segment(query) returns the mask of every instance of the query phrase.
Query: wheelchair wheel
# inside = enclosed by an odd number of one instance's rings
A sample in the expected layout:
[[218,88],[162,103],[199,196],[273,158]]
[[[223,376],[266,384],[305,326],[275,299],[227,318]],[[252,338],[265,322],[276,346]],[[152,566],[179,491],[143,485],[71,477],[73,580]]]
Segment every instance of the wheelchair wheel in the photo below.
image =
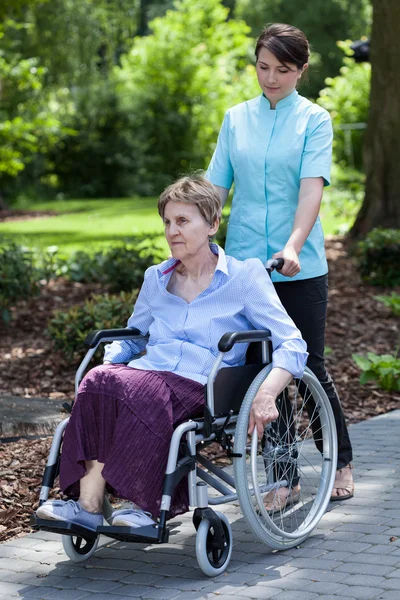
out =
[[[242,512],[254,534],[264,543],[273,549],[282,550],[297,545],[306,538],[315,527],[323,515],[329,502],[334,482],[337,462],[337,436],[335,422],[331,406],[324,390],[312,372],[307,368],[302,379],[293,380],[277,400],[279,418],[268,426],[260,443],[255,431],[250,438],[247,433],[251,406],[259,388],[273,367],[268,364],[253,381],[243,401],[236,426],[234,452],[242,456],[234,459],[234,472],[237,492]],[[278,503],[277,497],[280,486],[293,490],[290,501]]]
[[99,536],[93,540],[89,540],[81,537],[76,536],[62,535],[62,542],[64,550],[67,555],[72,561],[77,563],[85,561],[89,559],[94,553],[96,551],[99,539]]
[[199,566],[205,575],[212,577],[222,574],[228,566],[232,552],[233,543],[231,526],[226,516],[219,512],[215,512],[222,524],[226,541],[226,545],[222,550],[215,546],[215,537],[213,529],[210,523],[207,519],[203,519],[199,525],[196,536],[196,555]]

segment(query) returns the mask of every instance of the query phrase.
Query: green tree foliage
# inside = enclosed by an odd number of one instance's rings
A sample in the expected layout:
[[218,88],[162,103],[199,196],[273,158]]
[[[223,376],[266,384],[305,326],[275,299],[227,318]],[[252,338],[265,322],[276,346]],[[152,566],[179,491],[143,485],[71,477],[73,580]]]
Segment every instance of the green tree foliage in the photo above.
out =
[[46,85],[84,86],[91,80],[101,74],[105,75],[118,61],[120,54],[128,48],[129,40],[136,34],[138,3],[124,0],[26,0],[24,10],[10,13],[20,26],[9,39],[24,58],[34,56],[38,57],[41,63],[46,69]]
[[[51,98],[43,89],[43,82],[45,71],[36,58],[22,58],[20,54],[11,51],[5,43],[3,48],[0,47],[0,192],[4,187],[8,180],[17,176],[32,159],[35,154],[46,154],[50,146],[58,140],[61,134],[61,123],[56,110],[56,102],[51,107]],[[7,36],[9,32],[19,28],[14,21],[8,20],[0,29],[0,41]]]
[[108,80],[97,79],[85,87],[74,91],[71,95],[73,102],[73,113],[69,115],[68,123],[71,133],[64,136],[50,151],[48,157],[57,190],[68,196],[93,197],[114,197],[127,196],[134,191],[135,175],[140,154],[136,149],[134,136],[130,129],[130,116],[120,109],[120,103],[114,85]]
[[[175,177],[184,171],[205,166],[212,153],[224,112],[231,105],[259,93],[254,70],[249,64],[252,42],[247,36],[249,29],[244,22],[227,20],[228,10],[219,0],[196,2],[185,0],[174,3],[172,10],[150,22],[147,37],[133,37],[138,25],[138,11],[146,10],[146,17],[163,14],[171,1],[130,3],[125,0],[53,0],[49,5],[38,0],[34,9],[26,9],[18,31],[12,35],[14,48],[24,48],[23,59],[30,60],[33,55],[40,71],[41,97],[45,93],[57,94],[57,110],[63,113],[63,125],[67,133],[44,154],[31,147],[31,155],[35,160],[19,179],[19,188],[28,188],[34,180],[36,188],[44,183],[65,194],[91,197],[128,195],[134,192],[145,194],[156,193]],[[13,194],[19,193],[14,185]]]
[[[116,99],[107,77],[130,41],[136,30],[136,4],[123,0],[21,0],[5,12],[5,32],[0,44],[1,105],[0,110],[0,186],[6,196],[11,199],[23,192],[38,193],[62,191],[92,196],[98,194],[113,195],[122,188],[112,184],[116,177],[120,185],[119,168],[121,163],[126,164],[124,157],[126,150],[117,132],[126,126],[115,109]],[[19,174],[16,182],[9,180]]]
[[10,19],[14,20],[23,18],[27,11],[34,8],[39,5],[44,4],[50,0],[3,0],[0,4],[0,23],[5,23],[6,20]]
[[250,48],[249,29],[242,21],[227,20],[228,9],[222,6],[219,0],[179,0],[173,4],[176,10],[169,10],[163,18],[157,18],[150,23],[151,34],[143,38],[136,38],[130,52],[121,58],[122,66],[116,72],[117,86],[122,108],[130,117],[130,127],[139,156],[138,187],[142,193],[152,193],[160,190],[176,176],[189,169],[204,167],[211,154],[225,110],[232,105],[259,93],[253,66],[248,65]]
[[119,63],[120,56],[129,49],[133,38],[139,33],[140,21],[144,21],[146,30],[148,20],[164,14],[166,9],[172,5],[171,0],[48,0],[16,0],[16,9],[9,9],[8,14],[22,25],[19,31],[14,33],[12,39],[24,57],[37,56],[46,70],[46,85],[71,86],[87,86],[95,77],[107,75],[114,65]]
[[363,164],[362,155],[362,149],[364,137],[364,129],[350,130],[346,133],[342,126],[348,124],[361,123],[366,124],[368,117],[371,71],[371,63],[356,63],[352,57],[353,52],[350,48],[350,42],[338,42],[338,46],[346,53],[343,61],[343,65],[340,70],[340,75],[334,78],[326,78],[327,87],[322,90],[317,102],[330,113],[335,131],[334,140],[334,151],[335,161],[343,166],[350,166],[362,169]]
[[[367,32],[369,0],[317,0],[312,4],[298,0],[163,0],[6,0],[0,7],[0,190],[10,199],[22,193],[37,194],[47,192],[90,197],[156,193],[175,177],[188,170],[205,167],[212,153],[224,112],[229,106],[258,94],[259,90],[252,64],[254,45],[248,24],[236,18],[244,17],[256,35],[266,21],[288,21],[304,29],[315,49],[313,63],[322,66],[302,92],[307,95],[316,95],[326,74],[335,75],[341,61],[335,39],[358,36]],[[349,61],[338,78],[330,80],[321,100],[333,114],[335,124],[363,119],[368,66],[351,66]],[[335,151],[338,159],[346,161],[344,135],[338,133]],[[355,160],[357,167],[362,153],[357,149]],[[356,132],[353,136],[353,145],[358,145]],[[362,90],[362,98],[355,97]]]
[[[120,54],[127,50],[130,39],[136,34],[137,3],[126,0],[53,0],[48,4],[40,5],[31,15],[32,26],[28,41],[30,45],[30,53],[40,56],[42,63],[47,69],[49,83],[69,86],[85,86],[100,75],[105,75],[118,62]],[[47,40],[46,44],[41,43],[43,39]]]
[[317,97],[319,91],[323,86],[325,78],[329,76],[334,76],[338,73],[342,60],[342,55],[336,44],[336,40],[349,39],[356,39],[369,34],[371,18],[371,9],[369,0],[307,0],[237,0],[236,5],[235,16],[242,18],[251,26],[253,35],[257,37],[266,23],[276,22],[289,23],[302,29],[309,39],[314,55],[312,66],[309,72],[309,84],[303,88],[303,92],[306,96]]

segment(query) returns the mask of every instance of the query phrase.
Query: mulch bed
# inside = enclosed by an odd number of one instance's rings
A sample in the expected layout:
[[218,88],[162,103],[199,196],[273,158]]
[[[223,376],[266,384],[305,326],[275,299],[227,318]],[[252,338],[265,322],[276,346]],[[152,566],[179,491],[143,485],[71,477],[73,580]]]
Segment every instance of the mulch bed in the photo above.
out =
[[[359,386],[359,370],[352,360],[352,354],[372,351],[379,354],[392,353],[399,347],[400,335],[399,319],[392,316],[390,311],[374,299],[375,295],[390,292],[382,288],[366,286],[361,282],[352,259],[348,256],[344,242],[339,238],[327,239],[327,252],[330,265],[330,298],[326,344],[331,350],[327,357],[327,366],[338,390],[349,423],[355,423],[400,407],[400,393],[382,391],[374,382]],[[85,285],[59,280],[43,286],[40,296],[21,303],[14,309],[11,324],[7,327],[0,325],[0,395],[36,396],[60,399],[60,404],[73,398],[75,368],[66,365],[59,354],[53,351],[50,340],[44,334],[48,318],[54,309],[65,309],[88,298],[91,294],[106,291],[97,285]],[[29,531],[29,516],[37,505],[41,479],[51,440],[46,439],[24,440],[0,445],[0,541]],[[210,451],[218,455],[220,450],[216,447]]]
[[58,214],[56,211],[31,211],[20,209],[0,209],[0,222],[15,221],[33,219],[54,216]]

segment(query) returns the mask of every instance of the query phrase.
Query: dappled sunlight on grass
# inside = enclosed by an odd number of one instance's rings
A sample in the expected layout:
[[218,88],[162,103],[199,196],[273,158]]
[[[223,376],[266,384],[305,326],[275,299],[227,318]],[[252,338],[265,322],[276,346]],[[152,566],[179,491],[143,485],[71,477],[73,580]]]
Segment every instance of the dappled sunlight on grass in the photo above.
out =
[[[29,246],[44,247],[55,245],[59,246],[64,251],[69,253],[76,250],[89,249],[124,240],[130,236],[141,233],[163,232],[162,222],[157,212],[157,200],[153,198],[134,198],[128,199],[94,200],[76,200],[57,202],[41,202],[29,207],[32,210],[52,210],[62,213],[56,216],[0,223],[0,235],[16,240]],[[161,246],[167,248],[166,243],[160,240]]]

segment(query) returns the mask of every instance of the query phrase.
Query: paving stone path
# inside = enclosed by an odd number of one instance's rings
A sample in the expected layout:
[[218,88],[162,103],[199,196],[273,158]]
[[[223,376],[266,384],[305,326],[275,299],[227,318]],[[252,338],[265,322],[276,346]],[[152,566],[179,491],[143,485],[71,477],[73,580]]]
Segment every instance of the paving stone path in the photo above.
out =
[[213,580],[204,576],[198,567],[195,557],[195,537],[190,514],[175,519],[180,524],[168,545],[148,546],[115,542],[105,539],[102,546],[88,562],[75,564],[66,559],[59,536],[42,531],[0,545],[0,600],[13,598],[61,600],[120,600],[131,598],[174,600],[210,599],[227,600],[248,600],[254,598],[281,600],[348,600],[353,599],[400,600],[400,509],[399,505],[400,473],[400,410],[352,426],[350,430],[355,450],[356,496],[351,500],[332,504],[316,530],[300,547],[279,553],[268,552],[250,533],[236,505],[225,505],[222,510],[228,514],[233,527],[234,545],[232,559],[227,573]]

